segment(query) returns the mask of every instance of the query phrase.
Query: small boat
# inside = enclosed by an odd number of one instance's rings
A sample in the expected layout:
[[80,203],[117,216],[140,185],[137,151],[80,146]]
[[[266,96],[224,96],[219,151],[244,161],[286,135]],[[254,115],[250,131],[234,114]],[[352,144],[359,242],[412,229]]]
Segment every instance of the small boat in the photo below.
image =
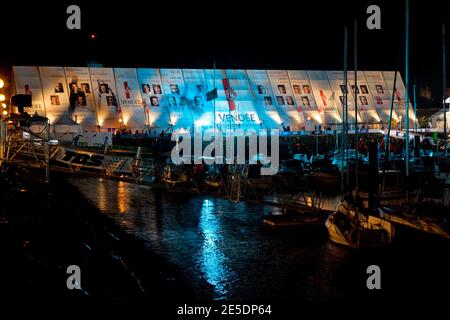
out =
[[274,228],[285,227],[323,227],[326,217],[325,215],[320,212],[314,213],[307,213],[294,212],[278,215],[273,214],[265,216],[263,220],[264,224]]
[[336,209],[328,218],[325,223],[329,236],[330,240],[337,244],[342,245],[356,249],[383,247],[391,243],[395,232],[392,223],[381,218],[370,215],[365,215],[359,212],[358,207],[345,200],[339,203]]

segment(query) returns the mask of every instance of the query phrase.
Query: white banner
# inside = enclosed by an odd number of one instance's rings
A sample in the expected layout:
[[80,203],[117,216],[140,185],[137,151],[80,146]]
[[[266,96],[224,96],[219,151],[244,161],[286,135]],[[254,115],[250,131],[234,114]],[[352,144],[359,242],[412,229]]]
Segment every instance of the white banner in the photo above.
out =
[[39,72],[37,67],[33,66],[13,66],[13,74],[15,86],[14,90],[16,94],[27,94],[32,95],[32,106],[24,108],[24,111],[31,115],[35,114],[35,112],[42,116],[46,115],[43,98],[41,83]]
[[334,94],[334,100],[337,107],[337,111],[339,115],[339,122],[342,122],[343,115],[344,95],[345,91],[347,91],[348,107],[349,112],[348,119],[349,122],[354,122],[354,104],[353,97],[350,93],[348,85],[344,85],[344,71],[328,71],[327,74],[331,88]]
[[298,104],[298,110],[302,115],[306,130],[314,130],[314,126],[320,124],[320,116],[315,98],[313,94],[312,88],[306,71],[298,71],[288,71],[288,73],[294,96]]
[[73,120],[82,125],[84,130],[95,131],[97,126],[96,106],[95,108],[94,96],[88,68],[86,67],[66,67],[65,71],[67,83],[67,87],[69,92],[69,109]]
[[68,90],[66,84],[65,72],[63,67],[39,67],[39,72],[40,72],[42,88],[43,88],[44,103],[46,111],[46,115],[49,119],[51,124],[54,124],[65,115],[69,118],[69,107]]
[[163,89],[159,69],[139,68],[137,71],[141,90],[141,94],[144,104],[144,111],[146,115],[146,121],[150,128],[167,128],[169,123],[169,114],[164,102]]
[[283,121],[280,116],[275,105],[276,101],[272,91],[271,84],[266,70],[247,70],[247,74],[249,81],[250,88],[253,98],[255,102],[255,107],[260,117],[260,120],[263,121],[261,127],[265,129],[274,128],[280,128],[281,124]]
[[188,105],[191,110],[195,128],[196,127],[213,127],[213,114],[212,101],[206,101],[207,85],[203,69],[182,69],[185,87],[184,89],[186,100],[187,98]]
[[193,124],[192,110],[189,108],[187,99],[185,93],[183,74],[181,69],[160,69],[161,77],[164,93],[164,99],[170,115],[169,123],[174,126],[182,128],[191,128]]
[[[85,130],[110,129],[142,130],[148,128],[166,129],[170,127],[189,129],[196,127],[211,128],[214,121],[223,129],[242,128],[256,129],[289,127],[291,131],[312,130],[318,125],[325,129],[341,123],[343,94],[345,88],[342,71],[260,70],[163,69],[104,68],[62,67],[20,67],[14,66],[13,92],[32,95],[33,106],[24,111],[48,116],[52,124],[63,117],[59,124],[70,126],[69,117],[83,125]],[[372,128],[384,127],[388,120],[394,72],[364,71],[358,72],[358,119]],[[394,101],[393,128],[397,127],[400,119],[404,122],[404,101],[405,88],[399,73]],[[347,88],[349,93],[348,118],[350,124],[354,123],[355,100],[352,91],[354,73],[349,70]],[[217,88],[217,98],[207,102],[207,93]],[[412,103],[410,103],[410,120],[414,119]]]
[[132,68],[115,68],[114,71],[120,107],[121,107],[123,123],[128,128],[134,130],[145,128],[146,124],[146,116],[145,112],[146,106],[143,102],[140,92],[141,91],[139,83],[137,78],[136,69]]
[[310,82],[312,89],[317,105],[318,111],[321,116],[322,124],[322,128],[333,127],[340,121],[340,117],[336,107],[334,95],[329,83],[326,71],[307,71]]
[[[233,128],[234,121],[226,115],[231,115],[229,105],[224,88],[223,81],[226,77],[225,70],[218,69],[214,70],[210,69],[206,69],[204,72],[207,85],[207,91],[212,91],[215,87],[217,90],[217,98],[212,103],[214,112],[213,113],[213,118],[215,113],[215,118],[216,124],[218,128],[224,130]],[[232,98],[232,91],[229,90],[229,98]]]
[[116,87],[112,68],[89,68],[91,79],[93,92],[97,109],[98,122],[101,127],[106,129],[119,128],[121,124],[119,121],[122,121],[121,111],[118,100]]
[[[232,95],[235,111],[231,110],[231,114],[239,128],[244,129],[260,129],[261,121],[256,110],[252,94],[251,93],[246,70],[233,70],[227,69],[225,73],[227,81],[221,80],[224,86],[228,84],[229,88],[225,91],[226,95],[228,90],[228,100]],[[233,108],[231,103],[229,100],[229,109]]]
[[[369,91],[371,94],[381,119],[385,125],[382,126],[387,128],[387,125],[389,120],[390,112],[390,105],[391,97],[389,93],[390,91],[387,87],[382,74],[380,71],[365,71],[364,74],[368,84]],[[398,117],[394,109],[392,117],[397,122]]]
[[290,126],[291,131],[300,129],[303,124],[298,112],[298,105],[294,97],[288,74],[286,70],[268,70],[268,75],[271,83],[272,91],[275,97],[275,104],[284,123],[284,127]]
[[[397,112],[398,120],[402,122],[402,127],[405,127],[406,112],[405,103],[405,86],[402,79],[400,72],[397,72],[396,89],[397,89],[394,93],[394,110]],[[389,94],[392,94],[392,89],[394,86],[394,81],[395,71],[382,71],[383,77],[386,83]],[[414,115],[413,108],[411,102],[411,97],[410,95],[409,110],[410,127],[412,127],[414,122]]]
[[380,122],[381,119],[377,112],[375,105],[369,92],[369,87],[366,80],[364,76],[364,72],[360,71],[357,72],[357,87],[355,87],[355,74],[353,70],[348,73],[348,84],[351,89],[351,93],[353,97],[353,100],[355,100],[355,91],[357,95],[357,105],[359,114],[362,118],[357,120],[359,121],[357,122],[374,123]]

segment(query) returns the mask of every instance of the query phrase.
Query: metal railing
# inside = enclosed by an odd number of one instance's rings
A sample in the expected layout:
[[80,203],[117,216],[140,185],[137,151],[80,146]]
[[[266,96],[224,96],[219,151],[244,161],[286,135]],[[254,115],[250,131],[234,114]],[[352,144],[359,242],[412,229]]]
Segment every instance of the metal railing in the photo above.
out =
[[50,158],[50,126],[47,118],[31,119],[33,118],[9,118],[1,121],[1,148],[0,155],[2,165],[9,163],[44,169],[45,173],[45,182],[49,183],[49,174],[50,170],[49,166]]

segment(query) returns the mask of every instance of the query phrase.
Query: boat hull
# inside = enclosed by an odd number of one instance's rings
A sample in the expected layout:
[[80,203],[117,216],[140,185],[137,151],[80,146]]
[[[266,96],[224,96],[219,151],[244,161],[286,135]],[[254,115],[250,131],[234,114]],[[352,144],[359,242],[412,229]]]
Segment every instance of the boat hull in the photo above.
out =
[[422,217],[418,216],[401,214],[402,213],[389,212],[385,210],[381,210],[381,216],[386,220],[394,224],[399,225],[425,233],[430,234],[446,239],[450,239],[450,232],[442,227],[436,220],[429,217]]
[[329,216],[325,222],[329,237],[331,241],[337,244],[355,249],[383,247],[389,245],[392,241],[395,231],[394,226],[390,222],[380,218],[372,216],[365,217],[359,220],[355,223],[355,219],[359,219],[354,216],[340,205],[338,209]]

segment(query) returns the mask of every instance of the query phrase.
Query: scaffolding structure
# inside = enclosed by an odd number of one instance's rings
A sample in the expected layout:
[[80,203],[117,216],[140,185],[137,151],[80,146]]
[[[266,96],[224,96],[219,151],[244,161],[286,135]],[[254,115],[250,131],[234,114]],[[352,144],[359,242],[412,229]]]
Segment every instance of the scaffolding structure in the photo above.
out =
[[48,183],[50,175],[50,161],[51,145],[49,120],[44,117],[11,117],[1,121],[1,140],[0,165],[13,164],[24,165],[31,167],[43,169],[45,173],[45,182]]

